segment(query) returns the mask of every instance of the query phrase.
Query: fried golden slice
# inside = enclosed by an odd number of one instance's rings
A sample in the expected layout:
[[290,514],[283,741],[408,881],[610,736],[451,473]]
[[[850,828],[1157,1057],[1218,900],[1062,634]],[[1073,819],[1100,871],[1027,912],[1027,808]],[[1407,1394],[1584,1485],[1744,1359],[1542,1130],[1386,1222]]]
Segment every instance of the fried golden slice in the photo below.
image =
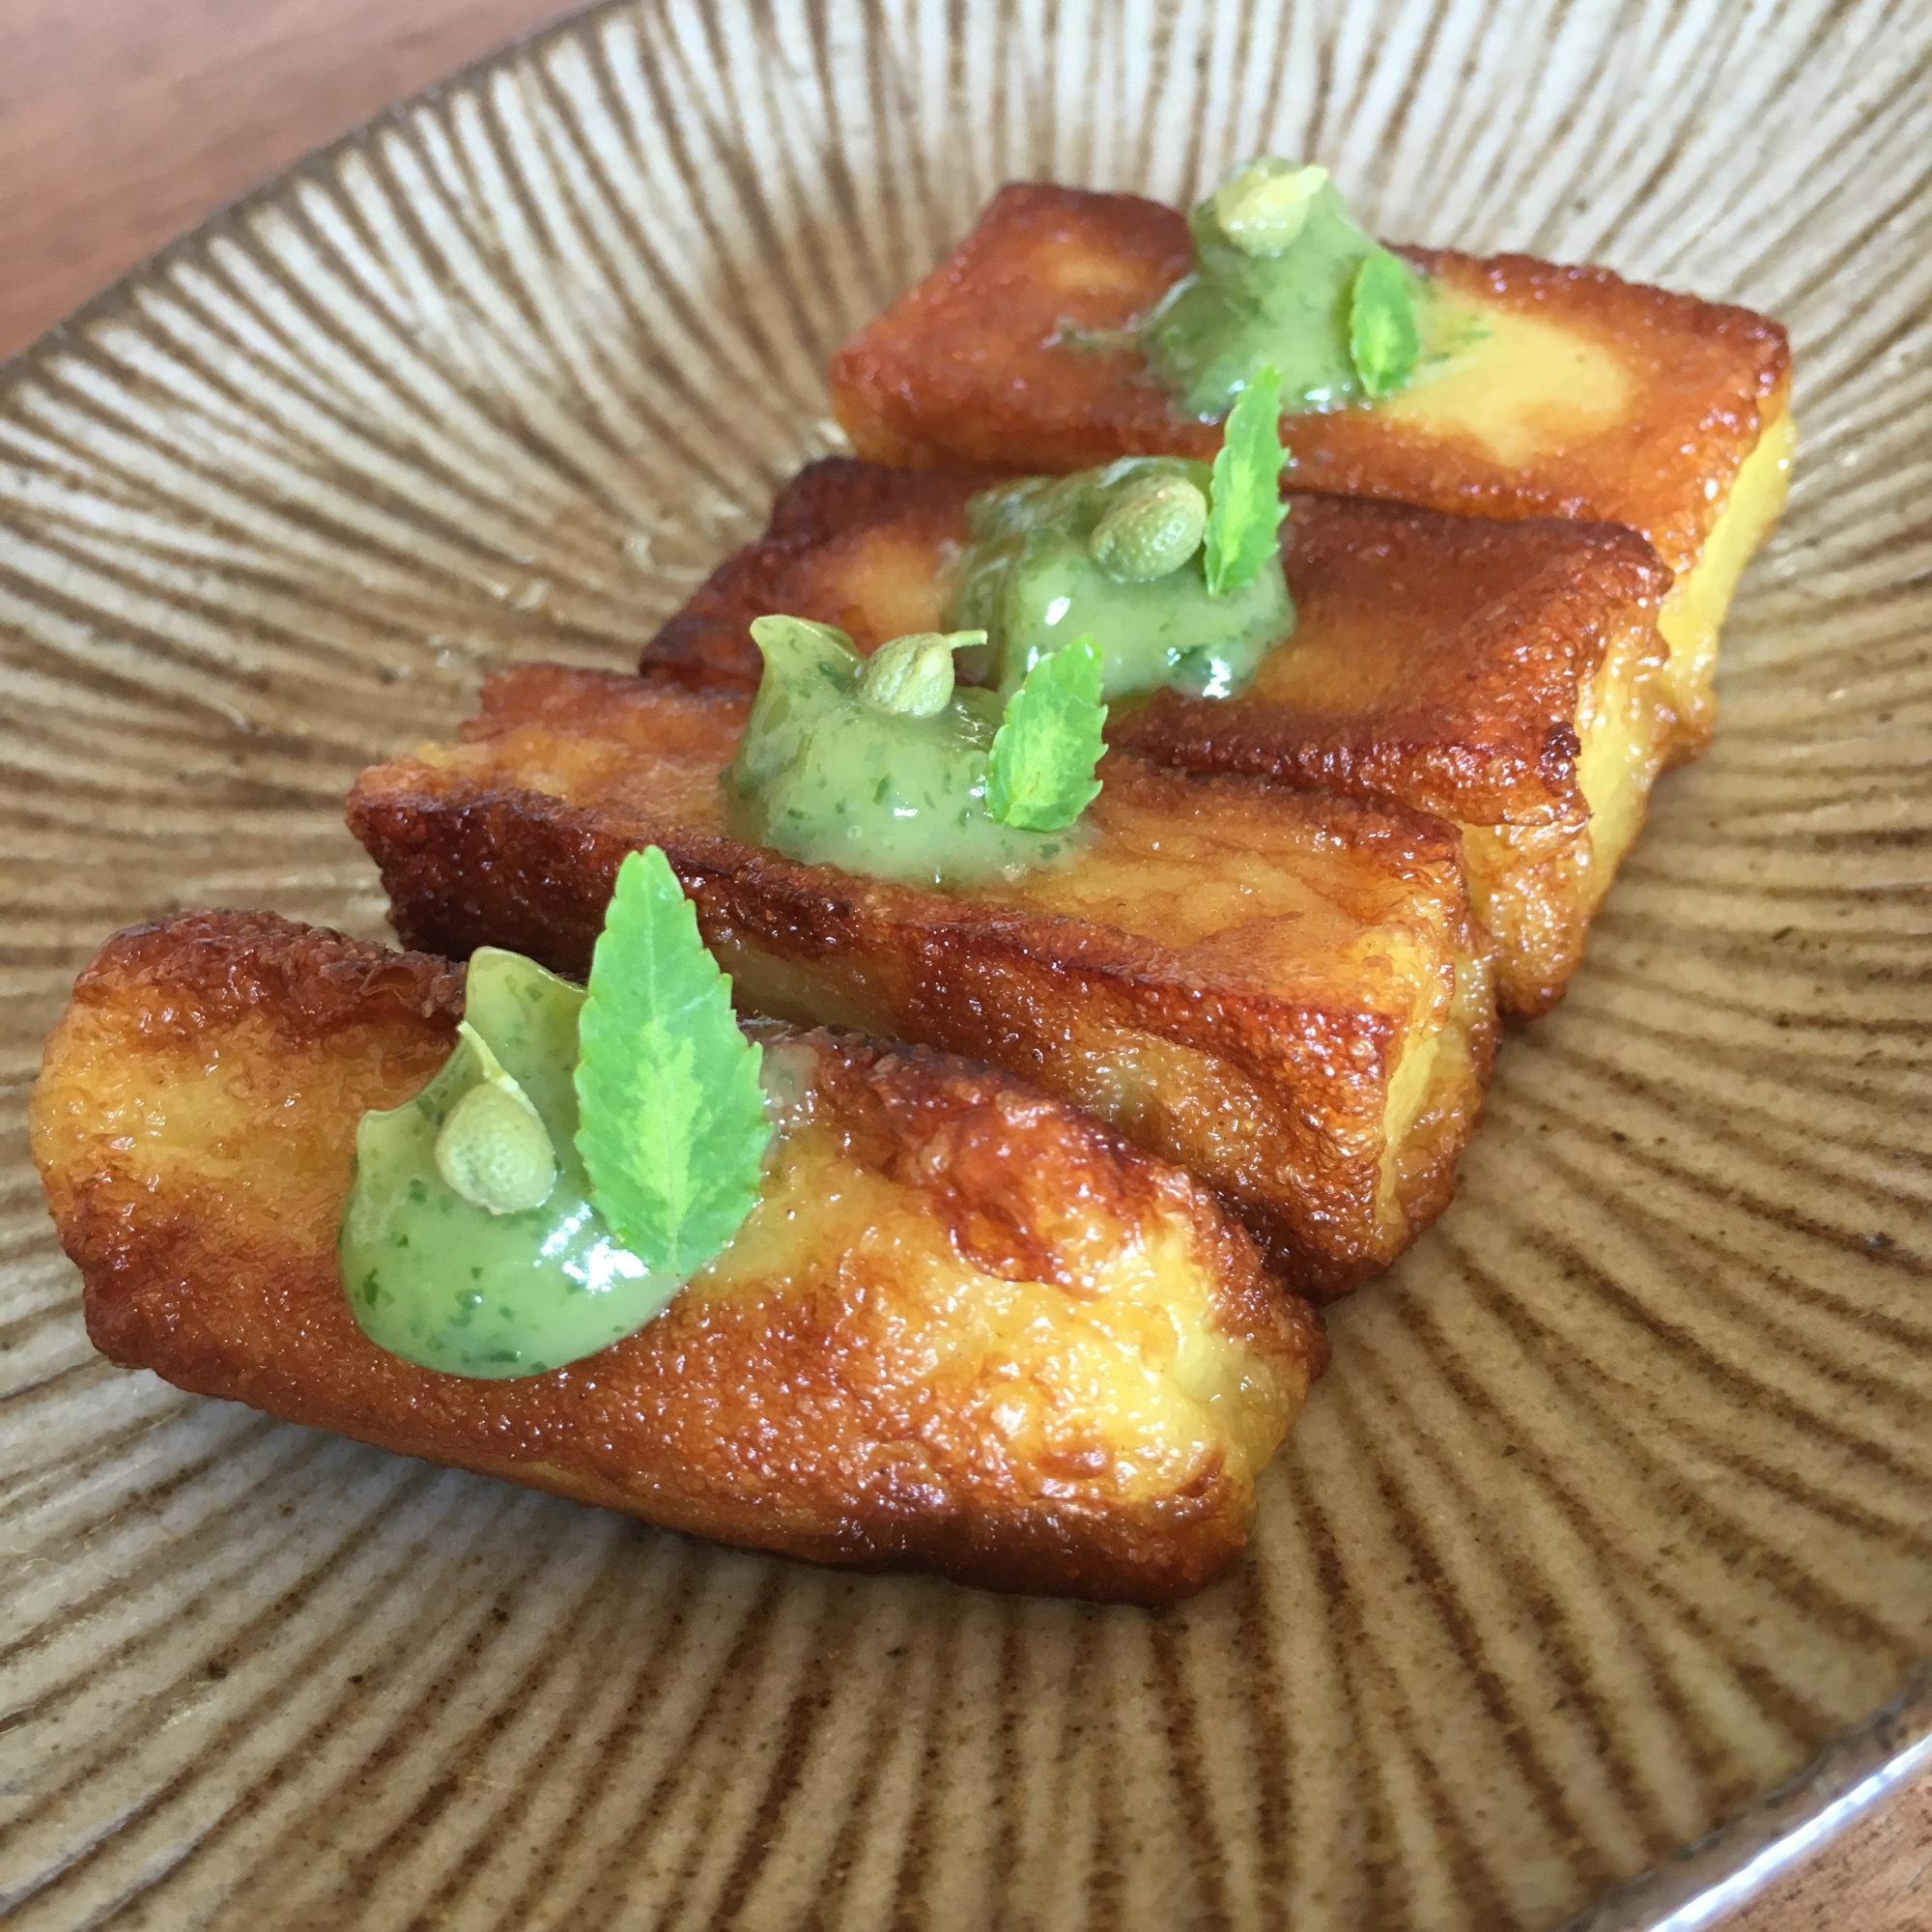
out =
[[[1400,802],[1455,821],[1462,835],[1472,907],[1497,940],[1497,997],[1504,1012],[1527,1018],[1550,1008],[1582,956],[1590,923],[1642,821],[1670,728],[1656,671],[1663,657],[1655,611],[1669,580],[1641,537],[1621,527],[1543,519],[1497,523],[1356,499],[1296,497],[1282,541],[1298,620],[1293,643],[1267,656],[1252,687],[1238,698],[1191,699],[1167,691],[1137,706],[1114,705],[1108,740],[1166,763]],[[944,628],[952,567],[966,539],[965,505],[986,475],[944,469],[905,472],[845,458],[812,464],[779,496],[767,533],[726,560],[643,651],[640,669],[691,687],[755,691],[762,664],[748,626],[759,614],[779,611],[840,625],[865,652],[904,632]]]
[[[1660,620],[1672,654],[1663,675],[1681,756],[1709,740],[1717,632],[1740,573],[1776,520],[1784,498],[1791,450],[1788,341],[1779,325],[1748,311],[1626,282],[1605,270],[1413,248],[1402,252],[1480,313],[1483,333],[1472,348],[1376,406],[1290,417],[1283,425],[1294,486],[1494,518],[1580,517],[1640,530],[1678,580]],[[954,254],[839,350],[830,368],[834,407],[859,455],[894,465],[974,464],[1012,473],[1080,469],[1126,453],[1213,454],[1220,425],[1178,416],[1136,348],[1070,339],[1070,331],[1122,331],[1192,265],[1184,215],[1140,197],[1018,184],[1003,189]]]
[[966,537],[964,504],[975,493],[1002,479],[988,471],[952,468],[912,472],[845,458],[827,458],[805,467],[780,492],[762,535],[725,559],[644,648],[640,670],[692,688],[756,692],[763,661],[749,634],[752,617],[783,611],[837,625],[867,654],[893,638],[944,628],[952,569]]
[[1000,1065],[1113,1122],[1139,1145],[1193,1170],[1238,1206],[1251,1227],[1313,1293],[1339,1293],[1397,1255],[1450,1198],[1456,1161],[1476,1122],[1495,1038],[1488,941],[1467,914],[1455,834],[1437,820],[1391,807],[1167,771],[1125,753],[1109,755],[1082,854],[1013,883],[942,895],[787,861],[729,836],[719,781],[746,723],[746,699],[539,664],[493,679],[468,740],[365,771],[350,797],[350,824],[379,863],[406,941],[461,957],[482,943],[512,947],[570,975],[583,971],[624,852],[659,844],[695,900],[701,931],[753,1010],[922,1042]]
[[787,1097],[763,1195],[733,1245],[641,1330],[593,1357],[537,1377],[490,1382],[425,1370],[378,1349],[354,1322],[336,1269],[336,1236],[361,1111],[397,1104],[422,1086],[450,1050],[462,1004],[462,969],[254,914],[198,914],[116,935],[89,966],[50,1041],[32,1106],[33,1146],[64,1244],[83,1272],[90,1336],[117,1363],[153,1369],[177,1385],[436,1462],[502,1477],[730,1543],[863,1568],[923,1568],[989,1587],[1157,1604],[1199,1590],[1239,1550],[1253,1513],[1253,1480],[1289,1427],[1325,1352],[1315,1312],[1264,1278],[1254,1245],[1190,1177],[1130,1149],[1101,1124],[985,1066],[838,1034],[762,1030]]

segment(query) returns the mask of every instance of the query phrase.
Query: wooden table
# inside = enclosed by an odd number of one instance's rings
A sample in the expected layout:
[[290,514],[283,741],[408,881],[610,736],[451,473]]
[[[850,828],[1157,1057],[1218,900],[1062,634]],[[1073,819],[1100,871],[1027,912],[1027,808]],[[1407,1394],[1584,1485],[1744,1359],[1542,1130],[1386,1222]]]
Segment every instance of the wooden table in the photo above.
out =
[[[0,0],[0,356],[14,353],[97,290],[217,206],[389,101],[568,10],[556,0]],[[1908,1797],[1863,1824],[1731,1920],[1733,1932],[1925,1932],[1932,1924],[1932,1777]]]

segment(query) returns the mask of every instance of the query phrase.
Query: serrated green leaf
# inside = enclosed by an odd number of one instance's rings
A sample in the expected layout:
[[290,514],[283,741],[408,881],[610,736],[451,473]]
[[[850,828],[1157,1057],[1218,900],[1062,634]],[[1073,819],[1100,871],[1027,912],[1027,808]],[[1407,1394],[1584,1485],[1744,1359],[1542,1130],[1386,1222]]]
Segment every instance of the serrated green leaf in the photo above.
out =
[[1212,465],[1209,513],[1204,540],[1204,569],[1209,595],[1225,596],[1251,583],[1277,545],[1279,526],[1288,510],[1280,496],[1280,476],[1286,458],[1279,435],[1280,379],[1273,366],[1264,366],[1251,378],[1236,398],[1226,421],[1223,444]]
[[1385,247],[1368,257],[1357,271],[1351,295],[1350,333],[1351,357],[1365,392],[1373,398],[1389,393],[1409,380],[1420,351],[1410,278],[1401,262]]
[[1104,748],[1101,731],[1108,712],[1101,702],[1103,658],[1091,636],[1083,636],[1056,652],[1037,660],[1009,702],[989,753],[986,798],[989,814],[999,822],[1027,830],[1053,831],[1071,825],[1102,788],[1093,774]]
[[737,1232],[757,1197],[762,1156],[771,1134],[758,1078],[759,1049],[740,1032],[729,1005],[729,982],[699,940],[695,912],[663,852],[655,846],[625,857],[594,955],[579,1029],[580,1056],[575,1076],[580,1113],[576,1146],[590,1182],[592,1202],[621,1241],[653,1270],[683,1281],[717,1256]]

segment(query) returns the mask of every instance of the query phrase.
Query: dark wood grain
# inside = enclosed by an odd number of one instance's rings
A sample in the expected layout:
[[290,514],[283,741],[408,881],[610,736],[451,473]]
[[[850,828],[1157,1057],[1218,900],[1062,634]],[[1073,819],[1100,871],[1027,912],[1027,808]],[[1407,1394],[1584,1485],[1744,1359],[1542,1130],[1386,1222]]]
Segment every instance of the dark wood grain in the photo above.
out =
[[[395,99],[569,10],[553,0],[5,0],[0,6],[0,356],[15,352],[100,288],[210,212]],[[1932,1778],[1927,1778],[1733,1918],[1734,1932],[1924,1932],[1932,1923]]]
[[396,99],[569,10],[554,0],[7,0],[0,7],[0,355],[14,353],[91,295],[213,210]]
[[1725,1932],[1926,1932],[1932,1925],[1932,1776],[1927,1776],[1891,1803],[1875,1811],[1791,1876],[1773,1887],[1733,1917]]

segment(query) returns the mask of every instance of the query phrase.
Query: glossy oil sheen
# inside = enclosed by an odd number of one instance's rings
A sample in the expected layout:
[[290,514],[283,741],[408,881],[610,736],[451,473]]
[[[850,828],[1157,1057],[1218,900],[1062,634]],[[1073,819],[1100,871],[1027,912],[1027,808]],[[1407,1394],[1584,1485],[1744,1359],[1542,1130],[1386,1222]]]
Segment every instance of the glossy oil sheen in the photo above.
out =
[[1350,303],[1355,275],[1378,244],[1352,218],[1332,179],[1315,193],[1298,236],[1278,251],[1252,255],[1229,240],[1220,227],[1211,197],[1189,213],[1196,268],[1164,297],[1144,325],[1143,339],[1150,361],[1185,415],[1221,417],[1261,366],[1271,363],[1281,376],[1285,412],[1340,407],[1362,397],[1362,385],[1350,355]]
[[1227,696],[1247,687],[1265,654],[1291,637],[1294,620],[1280,555],[1270,554],[1251,582],[1219,597],[1209,596],[1200,553],[1151,582],[1122,582],[1095,562],[1090,541],[1109,508],[1151,478],[1175,477],[1209,493],[1209,467],[1184,458],[1130,458],[1064,479],[1031,479],[987,491],[968,507],[973,538],[960,559],[950,621],[987,632],[993,680],[1004,694],[1015,690],[1033,665],[1084,634],[1094,638],[1104,659],[1102,696],[1108,702],[1169,686],[1188,696]]
[[357,1174],[345,1208],[339,1254],[350,1307],[362,1330],[390,1352],[448,1374],[492,1379],[538,1374],[599,1351],[658,1314],[682,1284],[657,1276],[614,1236],[594,1205],[575,1142],[579,1116],[574,1080],[583,991],[515,953],[482,948],[469,963],[464,1016],[537,1110],[557,1161],[556,1178],[546,1200],[524,1211],[497,1214],[454,1193],[437,1169],[436,1143],[455,1105],[483,1076],[466,1041],[419,1094],[399,1108],[365,1115],[357,1131]]
[[[1925,946],[1932,923],[1932,530],[1921,469],[1932,435],[1932,19],[1905,4],[1502,9],[1452,1],[949,11],[861,2],[849,8],[621,5],[542,39],[346,143],[173,252],[0,377],[0,838],[5,839],[9,1191],[0,1205],[7,1720],[0,1878],[11,1932],[791,1927],[1282,1927],[1313,1932],[1648,1927],[1908,1751],[1932,1721],[1925,1693],[1861,1733],[1932,1646],[1932,1215]],[[924,1580],[840,1577],[726,1551],[182,1396],[95,1357],[24,1160],[24,1089],[71,976],[108,928],[185,903],[256,904],[377,934],[383,903],[340,807],[362,762],[454,728],[486,667],[538,655],[624,668],[799,464],[830,447],[822,363],[857,322],[932,266],[1004,179],[1052,177],[1193,201],[1236,158],[1264,150],[1321,161],[1377,235],[1586,261],[1779,314],[1793,330],[1802,453],[1789,511],[1728,620],[1714,749],[1664,781],[1562,1009],[1509,1038],[1456,1204],[1401,1266],[1332,1317],[1335,1361],[1263,1490],[1251,1551],[1213,1591],[1163,1616],[990,1599]]]
[[734,762],[724,778],[728,813],[738,836],[808,865],[825,865],[907,884],[966,886],[1017,877],[1073,856],[1083,839],[1079,826],[1047,835],[996,822],[987,808],[987,759],[1003,714],[999,696],[988,691],[957,688],[944,709],[930,716],[907,716],[867,700],[855,682],[862,661],[842,634],[804,622],[771,631],[759,686]]

